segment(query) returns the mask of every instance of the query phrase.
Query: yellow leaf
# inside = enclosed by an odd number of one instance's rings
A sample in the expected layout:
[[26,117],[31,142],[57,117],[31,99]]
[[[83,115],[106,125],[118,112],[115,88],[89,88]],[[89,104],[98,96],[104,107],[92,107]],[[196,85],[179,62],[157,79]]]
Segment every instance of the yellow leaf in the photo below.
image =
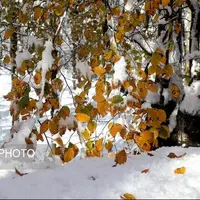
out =
[[135,200],[137,198],[133,197],[135,196],[129,193],[126,193],[122,195],[121,198],[126,200],[129,199]]
[[96,131],[97,123],[94,121],[90,120],[88,123],[88,126],[87,126],[91,134],[94,133],[95,129]]
[[58,133],[58,127],[56,123],[54,122],[56,121],[51,120],[49,123],[49,129],[52,134],[54,134]]
[[157,92],[158,89],[156,83],[152,82],[154,81],[148,80],[146,84],[146,88],[152,92]]
[[40,129],[40,134],[44,133],[48,130],[49,124],[49,120],[46,120],[41,124]]
[[122,150],[116,154],[115,160],[116,164],[124,164],[127,160],[127,155],[125,151],[126,150]]
[[86,129],[80,134],[87,140],[91,139],[90,138],[90,134],[88,130],[89,129]]
[[146,96],[148,91],[147,90],[145,86],[145,82],[139,81],[138,80],[137,87],[137,92],[140,96],[140,97],[144,99]]
[[118,55],[114,55],[116,56],[113,56],[112,61],[114,63],[118,62],[121,58],[122,57]]
[[104,59],[107,61],[111,59],[112,55],[112,50],[108,50],[110,51],[105,51],[104,54]]
[[136,72],[137,72],[137,75],[142,78],[145,79],[147,75],[146,74],[144,70],[143,70],[139,67]]
[[7,54],[4,58],[3,62],[5,63],[3,64],[9,64],[10,60],[10,58]]
[[165,7],[169,5],[168,4],[170,3],[170,0],[162,0],[162,4],[164,8]]
[[96,141],[96,151],[99,152],[103,150],[103,144],[102,146],[103,138],[102,138]]
[[75,116],[76,119],[81,122],[89,122],[90,118],[89,116],[83,113],[77,113]]
[[157,111],[158,113],[157,114],[159,121],[164,122],[166,121],[167,115],[166,117],[166,112],[163,110],[162,109],[158,109]]
[[172,84],[170,90],[171,97],[176,100],[178,100],[180,97],[181,92],[179,88],[174,84]]
[[121,11],[119,7],[116,7],[112,9],[112,13],[113,15],[120,16]]
[[39,72],[38,72],[33,76],[35,77],[33,77],[36,84],[40,84],[40,83],[42,79],[41,73]]
[[75,155],[73,147],[71,147],[67,149],[64,153],[64,162],[68,162],[72,160],[73,159]]
[[138,127],[140,130],[145,130],[146,128],[146,123],[145,122],[141,122]]
[[167,65],[163,68],[161,74],[162,72],[162,77],[165,78],[170,78],[173,74],[174,73],[172,65],[169,64]]
[[41,17],[43,13],[43,8],[39,7],[34,7],[34,20],[37,21],[40,17],[41,19]]
[[105,98],[102,93],[98,93],[100,94],[93,96],[93,99],[97,102],[99,103],[103,103],[105,100]]
[[61,16],[63,15],[65,10],[64,11],[64,7],[62,7],[59,5],[58,5],[54,7],[54,11],[56,15],[60,17]]
[[115,123],[115,125],[114,123],[110,129],[110,133],[114,138],[117,134],[117,133],[121,131],[123,127],[122,126],[121,124],[117,123]]
[[95,66],[93,70],[96,75],[104,74],[106,72],[105,68],[101,67],[102,66],[97,66],[96,68]]
[[186,168],[185,167],[182,167],[175,169],[174,173],[177,174],[185,174],[186,170]]

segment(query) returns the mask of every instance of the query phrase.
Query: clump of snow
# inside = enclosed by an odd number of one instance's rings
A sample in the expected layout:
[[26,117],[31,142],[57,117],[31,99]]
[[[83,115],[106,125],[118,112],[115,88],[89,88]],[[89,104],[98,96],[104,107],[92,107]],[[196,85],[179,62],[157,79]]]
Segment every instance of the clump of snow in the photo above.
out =
[[34,44],[36,47],[44,45],[43,44],[42,39],[39,39],[32,35],[31,34],[28,38],[28,45],[31,46]]
[[16,53],[16,57],[15,60],[18,68],[20,68],[24,60],[29,60],[33,57],[32,56],[28,50],[25,50],[21,52],[17,51]]
[[74,122],[76,121],[74,116],[70,113],[71,114],[67,117],[66,118],[66,119],[61,118],[59,121],[59,127],[64,127],[73,128],[74,126]]
[[159,102],[160,101],[160,97],[159,92],[153,92],[149,90],[148,91],[147,96],[145,98],[146,102],[153,104],[155,104]]
[[76,65],[76,69],[79,70],[80,70],[81,73],[84,77],[89,79],[90,80],[91,80],[92,74],[93,74],[90,69],[89,65],[85,62],[78,61]]
[[19,145],[26,145],[25,138],[29,137],[29,136],[32,131],[34,124],[34,119],[30,118],[25,121],[19,122],[16,121],[14,124],[14,125],[11,130],[13,133],[13,137],[10,142],[6,144],[6,148],[7,147],[10,145],[14,145],[12,144]]
[[113,79],[114,83],[118,83],[118,81],[124,82],[126,79],[127,81],[128,75],[126,71],[126,68],[127,64],[124,57],[122,56],[119,61],[114,64],[114,75]]
[[170,116],[169,119],[169,126],[168,126],[171,133],[173,131],[176,126],[177,122],[176,116],[177,117],[178,110],[176,107]]
[[142,109],[151,108],[152,108],[150,103],[148,102],[144,102],[142,105]]
[[41,90],[39,102],[37,102],[37,106],[39,110],[40,109],[42,108],[42,99],[44,94],[45,80],[46,74],[47,72],[51,67],[53,63],[53,59],[52,55],[53,45],[51,40],[49,40],[45,42],[45,49],[42,54],[42,59],[40,63],[41,63],[42,67],[42,90]]
[[192,115],[200,114],[200,97],[199,99],[200,91],[200,81],[195,81],[189,86],[185,86],[184,91],[185,89],[185,96],[183,100],[180,105],[180,109],[181,111],[186,112]]
[[164,105],[168,104],[168,103],[171,99],[171,97],[170,92],[168,88],[164,88],[163,91],[162,95],[164,96]]

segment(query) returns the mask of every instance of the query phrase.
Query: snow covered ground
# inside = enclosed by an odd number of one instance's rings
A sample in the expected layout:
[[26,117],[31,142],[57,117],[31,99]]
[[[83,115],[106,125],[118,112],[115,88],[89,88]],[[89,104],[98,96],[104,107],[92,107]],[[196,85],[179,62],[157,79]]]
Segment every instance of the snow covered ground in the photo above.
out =
[[[0,198],[17,198],[21,199],[26,198],[52,198],[107,198],[120,199],[120,196],[126,193],[130,193],[134,195],[136,199],[158,198],[173,199],[195,199],[200,198],[200,170],[199,166],[200,160],[200,148],[190,148],[172,147],[170,148],[163,148],[151,153],[155,156],[150,156],[146,154],[130,156],[129,155],[127,163],[113,167],[114,160],[110,158],[93,158],[83,159],[66,164],[64,166],[53,169],[45,170],[22,176],[22,177],[16,174],[0,180]],[[185,174],[175,174],[174,170],[181,167],[185,167],[186,171]],[[178,156],[186,153],[186,155],[180,158],[170,158],[166,156],[171,152],[175,153]],[[146,173],[142,173],[142,171],[146,169],[150,170]]]

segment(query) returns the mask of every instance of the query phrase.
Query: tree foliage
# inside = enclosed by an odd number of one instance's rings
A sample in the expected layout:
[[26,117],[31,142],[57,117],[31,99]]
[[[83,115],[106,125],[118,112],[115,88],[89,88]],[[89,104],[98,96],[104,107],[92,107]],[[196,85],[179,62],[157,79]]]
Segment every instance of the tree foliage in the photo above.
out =
[[[13,74],[11,91],[5,97],[11,104],[10,113],[15,121],[24,121],[30,118],[35,118],[35,124],[29,135],[29,139],[25,138],[25,142],[29,142],[35,137],[43,142],[45,134],[48,130],[53,136],[57,136],[52,154],[59,155],[63,162],[70,162],[79,152],[77,145],[70,142],[65,146],[62,137],[69,132],[77,132],[86,150],[85,154],[89,157],[95,156],[100,157],[105,148],[109,153],[116,147],[115,138],[119,136],[127,144],[134,142],[141,150],[149,151],[158,147],[160,139],[168,139],[172,131],[170,125],[170,116],[175,107],[179,106],[184,96],[183,84],[190,85],[194,79],[200,78],[196,58],[185,59],[185,56],[199,50],[199,10],[195,10],[199,5],[197,1],[183,0],[158,0],[132,1],[87,0],[83,1],[69,0],[38,1],[37,5],[35,1],[25,0],[21,2],[2,0],[1,29],[3,34],[2,49],[4,53],[2,66],[11,70]],[[71,59],[67,60],[65,47],[68,45],[71,52],[75,53],[77,62],[85,63],[90,70],[90,74],[80,74],[80,78],[76,82],[76,86],[81,92],[74,95],[67,82],[63,69],[70,65]],[[65,85],[69,88],[74,104],[74,109],[60,104],[60,97]],[[106,126],[109,132],[105,135],[101,133],[97,136],[96,131],[100,119],[111,117]],[[115,160],[118,165],[126,162],[128,149],[120,150],[115,149],[116,156]],[[17,36],[17,45],[15,54],[8,50],[13,44],[13,35]],[[47,62],[48,58],[52,58],[51,66],[44,68],[44,62]],[[191,19],[189,31],[186,19],[188,15]],[[17,57],[20,53],[23,58],[19,64]],[[171,113],[167,106],[172,102],[173,106]],[[51,52],[46,52],[49,50],[48,45],[52,45]],[[45,52],[50,54],[45,60]],[[95,91],[93,96],[90,95],[91,91]],[[74,121],[69,125],[68,120]],[[117,117],[121,119],[121,122],[117,121]],[[47,117],[47,113],[52,114]]]

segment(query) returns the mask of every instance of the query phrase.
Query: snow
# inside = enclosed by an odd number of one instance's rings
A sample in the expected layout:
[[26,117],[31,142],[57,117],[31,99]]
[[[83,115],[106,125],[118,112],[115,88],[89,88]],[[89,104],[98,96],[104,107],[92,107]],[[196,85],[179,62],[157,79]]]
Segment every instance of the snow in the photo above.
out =
[[185,96],[183,100],[180,105],[180,110],[184,112],[186,112],[192,115],[200,114],[200,97],[199,99],[200,91],[200,81],[195,81],[190,85],[192,86],[185,86],[184,91],[185,89]]
[[37,106],[39,110],[40,109],[42,108],[42,99],[44,94],[45,80],[46,74],[47,72],[51,67],[53,63],[53,59],[52,55],[53,45],[51,40],[49,38],[49,40],[45,42],[45,49],[42,54],[42,58],[41,62],[42,66],[42,90],[40,96],[39,102],[37,102]]
[[[40,198],[61,199],[66,198],[70,199],[75,198],[80,199],[89,198],[93,199],[100,198],[105,198],[120,199],[120,196],[126,193],[130,193],[134,195],[136,199],[158,198],[171,199],[185,199],[200,198],[200,170],[199,166],[200,158],[200,149],[198,148],[165,147],[157,150],[154,152],[150,152],[155,156],[149,156],[145,154],[129,156],[126,164],[113,167],[115,161],[111,158],[93,158],[81,159],[64,165],[55,169],[43,170],[19,177],[17,174],[13,175],[9,174],[7,178],[3,177],[0,181],[0,198]],[[185,157],[171,159],[166,156],[171,152],[175,153],[178,156],[186,153]],[[186,171],[185,174],[175,174],[174,170],[180,167],[185,167]],[[145,173],[140,173],[145,169],[149,169],[149,172]]]
[[126,68],[127,64],[124,57],[122,56],[119,61],[114,64],[114,75],[113,80],[114,78],[114,83],[118,83],[118,81],[121,81],[123,83],[126,79],[127,81],[128,75],[126,71]]
[[29,60],[33,57],[32,56],[29,52],[28,50],[25,50],[21,52],[17,51],[16,54],[16,59],[15,57],[16,63],[18,68],[20,68],[24,60]]
[[37,46],[42,46],[43,44],[42,40],[35,37],[36,36],[30,35],[28,38],[28,45],[31,46],[34,44],[37,48]]
[[92,74],[91,69],[90,71],[90,66],[85,62],[77,61],[76,64],[76,68],[78,71],[79,69],[81,73],[84,77],[89,79],[90,80],[91,80]]

